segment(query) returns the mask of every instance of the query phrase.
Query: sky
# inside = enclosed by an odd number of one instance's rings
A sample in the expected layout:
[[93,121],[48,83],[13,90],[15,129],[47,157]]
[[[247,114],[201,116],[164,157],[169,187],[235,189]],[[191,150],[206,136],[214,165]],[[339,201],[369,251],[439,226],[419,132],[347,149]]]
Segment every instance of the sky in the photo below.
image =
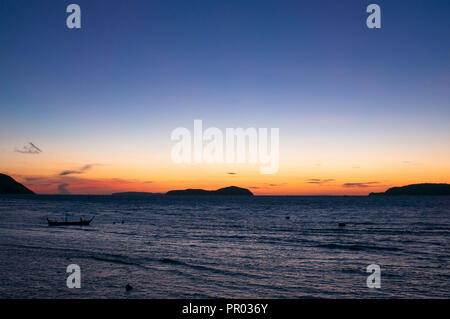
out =
[[[450,2],[446,0],[420,1],[416,0],[268,1],[194,1],[142,1],[106,0],[38,1],[0,0],[0,172],[9,174],[39,194],[107,194],[120,191],[164,192],[173,189],[196,188],[215,189],[231,185],[246,187],[261,195],[363,195],[396,186],[425,182],[450,182]],[[259,174],[260,164],[176,164],[171,159],[171,132],[179,126],[192,130],[195,119],[202,119],[204,128],[280,128],[279,172],[268,175]],[[66,8],[71,2],[81,6],[81,29],[68,29]],[[368,29],[366,7],[373,2],[381,7],[381,29]]]

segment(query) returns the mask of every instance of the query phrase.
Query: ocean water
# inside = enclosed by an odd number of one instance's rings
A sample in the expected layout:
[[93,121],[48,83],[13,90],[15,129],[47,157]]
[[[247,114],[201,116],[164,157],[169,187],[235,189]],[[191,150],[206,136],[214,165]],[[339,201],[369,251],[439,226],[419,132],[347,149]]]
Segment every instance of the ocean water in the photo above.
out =
[[[108,196],[4,196],[0,198],[0,298],[411,298],[450,298],[449,244],[450,226],[450,197],[180,197],[158,196],[146,198],[120,198]],[[45,218],[77,220],[82,216],[96,216],[90,226],[48,227]],[[77,263],[81,269],[81,289],[69,289],[66,285],[66,266]],[[367,275],[366,266],[377,263],[381,268],[381,289],[369,289],[366,284]],[[127,283],[135,288],[127,293],[124,288]],[[345,227],[337,226],[343,222]]]

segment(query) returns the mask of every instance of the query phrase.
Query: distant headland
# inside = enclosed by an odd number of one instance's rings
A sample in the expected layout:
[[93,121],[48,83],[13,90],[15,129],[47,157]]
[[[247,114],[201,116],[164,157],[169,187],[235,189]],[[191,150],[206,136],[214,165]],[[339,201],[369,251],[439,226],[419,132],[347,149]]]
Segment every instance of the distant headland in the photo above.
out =
[[122,197],[145,197],[149,196],[164,195],[161,193],[143,192],[120,192],[116,193],[112,193],[111,195],[113,196]]
[[390,188],[386,191],[381,193],[370,193],[369,196],[387,196],[408,195],[412,195],[416,196],[421,195],[441,195],[439,196],[445,195],[450,196],[450,184],[440,183],[442,184],[432,183],[423,183],[421,184],[415,184],[399,187],[394,187]]
[[0,194],[33,194],[35,193],[23,185],[17,182],[11,177],[7,175],[3,174],[0,173]]
[[230,195],[234,196],[239,195],[249,196],[253,196],[253,193],[247,189],[234,186],[229,187],[221,188],[217,190],[212,190],[212,191],[201,189],[172,190],[165,193],[138,192],[122,192],[110,194],[113,196],[118,197],[147,197],[151,196],[172,195],[190,195],[194,196],[203,195]]
[[236,195],[243,196],[253,196],[253,193],[251,191],[247,189],[234,186],[230,186],[230,187],[221,188],[217,190],[210,191],[201,189],[193,189],[177,190],[173,190],[166,193],[168,195],[229,195],[238,196]]

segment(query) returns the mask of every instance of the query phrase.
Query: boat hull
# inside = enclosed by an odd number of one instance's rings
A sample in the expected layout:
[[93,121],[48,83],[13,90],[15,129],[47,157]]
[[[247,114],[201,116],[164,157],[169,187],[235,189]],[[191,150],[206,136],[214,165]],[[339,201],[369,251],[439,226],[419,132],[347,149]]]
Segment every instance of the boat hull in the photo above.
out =
[[71,221],[61,221],[63,222],[56,221],[52,221],[48,219],[47,218],[48,226],[88,226],[91,222],[93,219],[93,218],[89,220]]

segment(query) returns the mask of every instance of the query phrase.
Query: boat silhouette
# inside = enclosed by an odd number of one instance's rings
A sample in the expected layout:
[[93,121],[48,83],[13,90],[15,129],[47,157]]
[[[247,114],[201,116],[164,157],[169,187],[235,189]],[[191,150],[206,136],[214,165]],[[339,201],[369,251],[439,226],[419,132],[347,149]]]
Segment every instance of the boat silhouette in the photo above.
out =
[[88,220],[83,220],[81,217],[79,221],[59,221],[51,220],[47,218],[48,226],[85,226],[89,225],[94,218],[95,216]]

